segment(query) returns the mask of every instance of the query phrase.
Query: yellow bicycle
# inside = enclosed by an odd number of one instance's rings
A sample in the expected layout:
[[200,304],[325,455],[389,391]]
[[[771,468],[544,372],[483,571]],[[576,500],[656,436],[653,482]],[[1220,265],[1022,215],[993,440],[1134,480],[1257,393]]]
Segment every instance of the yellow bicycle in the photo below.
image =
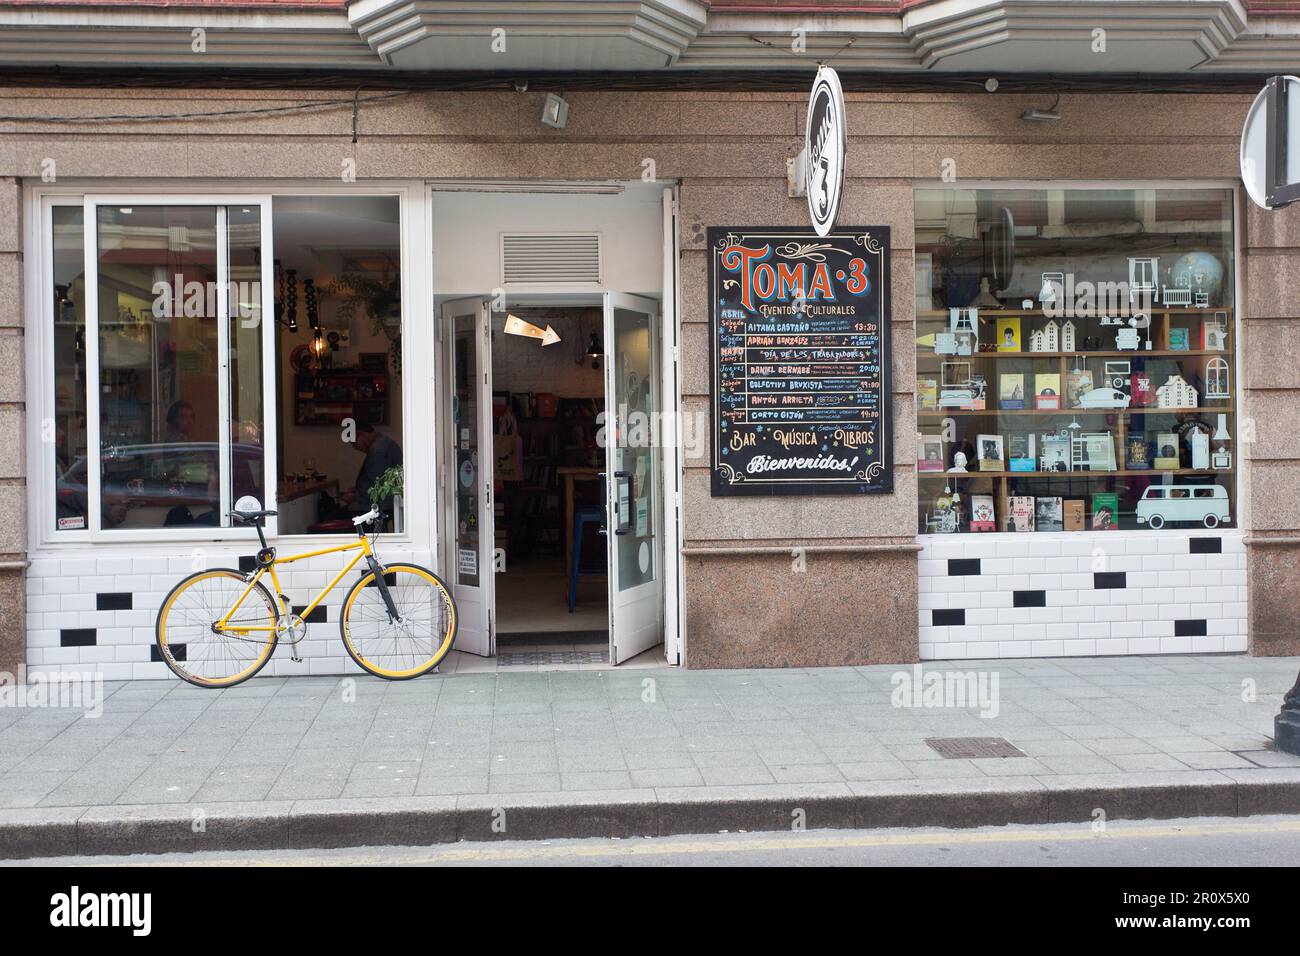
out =
[[[253,677],[270,659],[282,639],[295,648],[307,634],[305,619],[361,561],[366,567],[349,590],[342,607],[340,626],[344,646],[354,661],[368,673],[391,680],[411,679],[434,670],[452,649],[457,631],[456,607],[448,586],[433,572],[412,563],[380,564],[366,530],[384,516],[376,509],[352,520],[359,536],[357,542],[284,557],[267,545],[262,521],[276,512],[261,509],[256,499],[240,499],[231,519],[256,525],[261,546],[252,572],[223,568],[199,571],[181,580],[164,599],[156,621],[156,643],[162,659],[177,676],[200,687],[229,687]],[[301,613],[295,613],[280,584],[276,568],[320,555],[358,552]],[[261,583],[269,575],[275,593]]]

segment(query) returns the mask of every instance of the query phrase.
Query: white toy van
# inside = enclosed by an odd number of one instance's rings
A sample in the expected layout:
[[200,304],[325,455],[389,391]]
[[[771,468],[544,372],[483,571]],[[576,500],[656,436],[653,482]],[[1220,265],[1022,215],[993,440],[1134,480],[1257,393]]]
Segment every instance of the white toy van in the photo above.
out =
[[1194,522],[1203,524],[1208,529],[1231,523],[1228,493],[1226,488],[1216,484],[1186,484],[1182,485],[1154,485],[1147,488],[1136,506],[1136,521],[1153,529],[1160,529],[1168,522]]

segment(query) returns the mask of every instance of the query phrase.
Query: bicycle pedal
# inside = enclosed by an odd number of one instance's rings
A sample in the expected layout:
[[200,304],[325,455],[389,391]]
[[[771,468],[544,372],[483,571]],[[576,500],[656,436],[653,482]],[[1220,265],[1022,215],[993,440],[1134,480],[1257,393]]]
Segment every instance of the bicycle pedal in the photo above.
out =
[[290,658],[291,662],[297,663],[301,663],[303,659],[295,654],[292,654]]

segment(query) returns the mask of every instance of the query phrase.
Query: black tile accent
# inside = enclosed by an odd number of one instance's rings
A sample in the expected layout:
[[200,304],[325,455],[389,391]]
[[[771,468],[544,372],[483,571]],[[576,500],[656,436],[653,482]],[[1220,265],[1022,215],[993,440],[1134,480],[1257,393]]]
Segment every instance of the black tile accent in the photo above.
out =
[[1122,589],[1126,588],[1126,572],[1094,572],[1094,589]]
[[110,610],[131,610],[133,597],[131,592],[113,592],[107,593],[101,592],[96,594],[96,609],[101,611]]
[[[385,583],[391,587],[397,584],[395,573],[389,573],[384,575]],[[375,587],[375,579],[370,579],[366,585],[368,587]]]
[[959,609],[932,609],[932,622],[933,626],[963,626],[965,623],[965,609],[957,608]]
[[979,558],[973,559],[948,559],[948,576],[969,576],[981,574],[981,562]]
[[249,572],[255,570],[257,566],[257,560],[256,556],[240,556],[238,560],[238,569],[243,572]]
[[1175,620],[1175,636],[1207,636],[1207,622],[1203,619],[1186,619],[1184,620]]
[[[173,659],[179,661],[187,661],[187,644],[169,644]],[[164,662],[161,653],[156,643],[150,646],[150,661],[158,663]]]
[[70,647],[93,646],[97,645],[97,633],[95,628],[60,629],[60,643],[62,647]]
[[[327,612],[327,605],[321,604],[312,610],[311,614],[304,618],[306,623],[325,623],[328,621]],[[307,606],[305,605],[294,605],[292,608],[293,613],[297,615],[302,615]]]
[[1190,545],[1189,553],[1197,554],[1222,553],[1222,539],[1217,537],[1192,537],[1188,540]]
[[1013,592],[1013,607],[1046,607],[1046,593],[1042,590],[1018,590]]

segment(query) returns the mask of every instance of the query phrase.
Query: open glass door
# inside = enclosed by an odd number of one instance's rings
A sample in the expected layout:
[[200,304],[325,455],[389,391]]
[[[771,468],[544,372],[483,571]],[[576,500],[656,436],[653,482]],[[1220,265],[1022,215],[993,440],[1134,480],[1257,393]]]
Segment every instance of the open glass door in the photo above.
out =
[[459,628],[455,649],[487,657],[496,652],[493,623],[494,595],[491,423],[491,343],[487,302],[479,297],[445,302],[441,315],[444,331],[451,336],[450,371],[446,378],[451,386],[448,434],[455,450],[447,458],[453,472],[448,479],[451,486],[448,578],[457,604]]
[[610,661],[616,665],[662,642],[662,564],[658,483],[660,469],[656,412],[659,406],[656,331],[657,304],[649,300],[615,293],[606,293],[604,303],[606,398],[606,489],[610,634]]

